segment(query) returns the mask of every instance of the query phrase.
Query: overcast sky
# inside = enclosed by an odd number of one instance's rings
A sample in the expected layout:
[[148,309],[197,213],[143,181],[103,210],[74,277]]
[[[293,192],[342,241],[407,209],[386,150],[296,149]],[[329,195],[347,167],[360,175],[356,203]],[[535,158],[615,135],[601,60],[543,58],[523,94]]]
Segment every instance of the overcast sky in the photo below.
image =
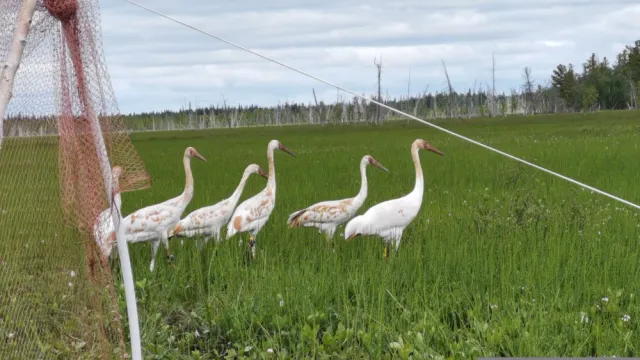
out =
[[[141,4],[357,92],[371,94],[376,88],[374,58],[382,55],[383,69],[382,81],[383,91],[393,95],[407,94],[409,74],[412,93],[445,89],[446,83],[441,61],[445,62],[455,89],[462,90],[491,83],[491,52],[496,56],[496,84],[498,89],[507,91],[522,84],[522,67],[529,66],[538,82],[548,81],[551,70],[559,63],[574,63],[579,68],[592,51],[615,60],[615,53],[640,37],[640,6],[637,0],[520,0],[464,0],[436,1],[284,0],[280,1],[238,0],[231,1],[161,0],[138,0]],[[279,101],[313,101],[312,87],[324,101],[334,101],[338,95],[335,89],[213,39],[121,0],[101,0],[104,49],[114,88],[123,113],[181,108],[189,102],[199,106],[221,103],[224,97],[228,104],[275,104]]]

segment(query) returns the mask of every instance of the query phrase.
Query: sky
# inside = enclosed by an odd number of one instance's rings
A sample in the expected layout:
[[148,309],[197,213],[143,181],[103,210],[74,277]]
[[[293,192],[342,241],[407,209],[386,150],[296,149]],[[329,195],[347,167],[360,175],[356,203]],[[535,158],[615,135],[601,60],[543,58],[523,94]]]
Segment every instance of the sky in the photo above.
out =
[[[180,0],[136,0],[141,4],[215,35],[361,94],[371,95],[377,90],[375,59],[382,59],[382,92],[393,96],[445,90],[447,85],[442,63],[446,64],[454,88],[461,91],[491,84],[492,53],[496,55],[496,89],[508,92],[512,88],[521,88],[523,67],[529,66],[538,84],[547,83],[552,70],[560,63],[573,63],[578,69],[592,52],[612,59],[625,46],[640,38],[640,5],[637,0],[457,0],[437,1],[283,0],[279,1],[239,0],[230,1]],[[124,113],[151,111],[176,110],[189,104],[193,106],[252,104],[269,105],[290,101],[309,103],[313,101],[312,88],[320,100],[333,102],[340,96],[350,100],[351,95],[250,54],[121,0],[101,0],[103,48],[120,109]]]

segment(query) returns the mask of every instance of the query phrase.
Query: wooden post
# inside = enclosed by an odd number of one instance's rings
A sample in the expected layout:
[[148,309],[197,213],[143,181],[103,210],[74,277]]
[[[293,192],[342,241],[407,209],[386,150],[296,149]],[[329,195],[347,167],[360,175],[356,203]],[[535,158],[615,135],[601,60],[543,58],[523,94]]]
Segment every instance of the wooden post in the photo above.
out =
[[0,150],[1,150],[4,133],[3,127],[5,114],[7,106],[12,96],[12,92],[15,75],[20,64],[36,5],[36,0],[23,0],[12,39],[11,45],[5,62],[2,67],[0,75]]

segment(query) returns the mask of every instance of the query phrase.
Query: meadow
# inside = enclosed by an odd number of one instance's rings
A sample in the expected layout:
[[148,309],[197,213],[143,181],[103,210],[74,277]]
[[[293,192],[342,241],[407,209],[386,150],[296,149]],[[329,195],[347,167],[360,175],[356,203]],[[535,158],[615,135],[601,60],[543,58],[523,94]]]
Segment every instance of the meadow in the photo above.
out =
[[[200,251],[197,238],[171,239],[172,264],[159,251],[155,271],[149,272],[150,248],[148,244],[130,245],[137,293],[145,359],[296,358],[368,359],[373,358],[474,358],[481,356],[640,356],[640,211],[415,122],[398,120],[381,125],[316,125],[131,134],[133,141],[154,181],[150,189],[123,194],[123,215],[178,195],[184,187],[183,151],[193,145],[209,162],[192,161],[196,193],[183,215],[231,195],[245,167],[252,162],[267,168],[266,145],[276,138],[298,155],[294,157],[276,151],[277,204],[266,226],[257,236],[257,258],[252,262],[245,261],[247,234],[217,244],[212,240]],[[636,203],[640,201],[639,163],[640,112],[617,111],[582,114],[441,121],[440,125]],[[340,226],[331,248],[315,229],[286,227],[288,214],[316,202],[355,196],[360,186],[358,163],[368,153],[390,170],[390,174],[369,166],[369,195],[359,214],[378,202],[404,195],[413,189],[415,175],[409,148],[415,138],[423,138],[446,154],[443,158],[423,150],[420,154],[425,176],[425,193],[420,213],[404,233],[399,252],[383,260],[383,242],[377,237],[360,237],[345,243]],[[250,178],[241,201],[261,190],[267,181],[256,175]],[[121,286],[121,314],[126,314]],[[113,273],[119,279],[118,266]]]
[[[180,194],[185,183],[181,159],[184,148],[194,146],[209,162],[192,161],[196,194],[184,214],[228,196],[236,186],[245,167],[254,162],[266,168],[266,144],[276,138],[297,154],[296,158],[276,151],[277,201],[270,220],[257,237],[257,259],[251,263],[245,262],[247,235],[218,244],[211,241],[200,252],[195,239],[171,240],[170,247],[176,258],[172,265],[161,254],[154,274],[149,272],[149,245],[131,245],[146,358],[168,359],[259,358],[470,358],[480,356],[638,356],[640,303],[640,218],[636,210],[417,123],[398,120],[381,126],[361,125],[236,129],[172,133],[133,134],[132,139],[154,180],[152,189],[123,194],[123,214]],[[445,121],[445,127],[630,200],[640,202],[639,162],[640,114],[634,111],[604,113]],[[331,250],[315,229],[288,229],[286,223],[289,213],[318,201],[355,196],[360,184],[358,161],[369,153],[390,170],[390,174],[369,166],[369,195],[359,214],[377,202],[404,195],[412,190],[415,178],[409,148],[415,138],[424,138],[446,154],[442,157],[420,152],[426,179],[422,211],[406,231],[398,253],[384,261],[382,240],[364,236],[346,244],[339,227]],[[252,176],[240,201],[265,187],[264,179]]]

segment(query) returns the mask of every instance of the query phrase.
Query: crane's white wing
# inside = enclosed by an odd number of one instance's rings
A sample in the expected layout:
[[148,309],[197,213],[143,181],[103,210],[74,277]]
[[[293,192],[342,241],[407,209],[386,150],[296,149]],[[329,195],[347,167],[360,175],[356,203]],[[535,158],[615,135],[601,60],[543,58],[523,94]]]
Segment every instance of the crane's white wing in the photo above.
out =
[[319,202],[304,209],[295,212],[290,215],[287,222],[291,227],[296,226],[296,227],[308,225],[327,223],[339,224],[349,219],[355,211],[351,210],[352,199],[345,199],[343,200],[335,200]]
[[390,200],[375,205],[368,209],[362,216],[361,231],[369,234],[376,233],[380,233],[393,228],[404,228],[415,218],[420,208],[421,202],[416,201],[408,196]]
[[104,257],[108,257],[111,252],[112,245],[115,241],[115,234],[111,210],[109,207],[101,212],[95,221],[93,230],[94,238],[98,245]]
[[235,210],[227,227],[227,238],[238,232],[240,232],[260,229],[268,219],[275,205],[275,198],[268,188],[241,203]]
[[170,206],[177,207],[184,201],[185,195],[186,194],[182,194],[178,196],[158,204],[159,205],[165,205]]
[[126,235],[134,235],[135,233],[161,231],[171,227],[179,220],[181,213],[181,209],[176,207],[159,204],[138,210],[128,216],[123,220]]
[[232,205],[230,199],[226,199],[214,205],[205,207],[195,210],[179,221],[169,235],[173,235],[174,231],[179,234],[183,233],[188,236],[197,233],[201,230],[207,230],[219,228],[228,222],[231,217]]

